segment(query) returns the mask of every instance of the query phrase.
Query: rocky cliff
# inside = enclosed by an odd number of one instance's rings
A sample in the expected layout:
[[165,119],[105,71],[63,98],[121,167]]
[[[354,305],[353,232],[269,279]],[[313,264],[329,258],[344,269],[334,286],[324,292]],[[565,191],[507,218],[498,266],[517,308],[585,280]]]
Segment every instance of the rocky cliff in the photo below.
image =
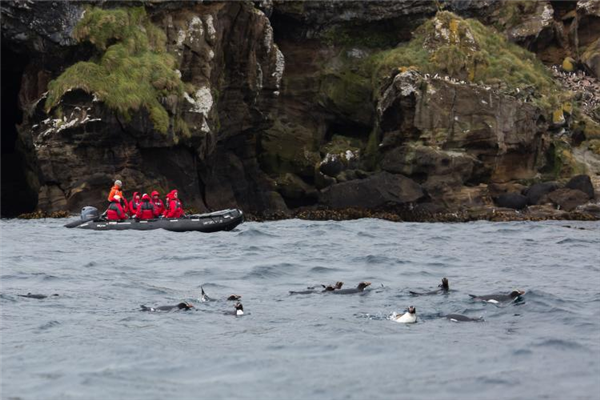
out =
[[[305,209],[393,209],[455,212],[473,209],[519,208],[518,200],[540,182],[555,181],[550,190],[525,205],[550,204],[549,210],[594,201],[600,171],[600,100],[598,80],[600,27],[600,3],[591,1],[551,2],[419,1],[377,2],[313,1],[207,2],[46,2],[18,1],[2,3],[2,211],[4,217],[34,210],[76,212],[84,205],[103,207],[113,179],[122,179],[126,192],[179,189],[186,205],[202,211],[236,206],[257,215],[291,215]],[[589,181],[565,184],[573,175],[590,175]]]

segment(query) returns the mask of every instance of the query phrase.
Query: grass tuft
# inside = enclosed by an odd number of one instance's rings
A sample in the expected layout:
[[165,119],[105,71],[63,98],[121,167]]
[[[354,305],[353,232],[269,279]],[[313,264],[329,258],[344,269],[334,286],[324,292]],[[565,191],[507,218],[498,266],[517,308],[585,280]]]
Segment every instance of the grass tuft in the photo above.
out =
[[433,74],[437,73],[444,74],[463,80],[493,85],[501,84],[509,89],[534,87],[534,101],[547,110],[551,111],[567,100],[553,80],[550,74],[534,54],[506,40],[501,34],[473,19],[463,19],[447,11],[441,11],[433,18],[417,28],[411,41],[395,48],[377,52],[363,61],[359,68],[361,75],[371,77],[373,87],[377,87],[382,78],[398,68],[415,68],[424,73]]
[[[107,10],[97,8],[87,8],[84,16],[74,29],[74,36],[79,42],[88,41],[103,52],[98,62],[91,61],[79,62],[66,69],[60,76],[49,84],[49,93],[45,105],[46,113],[59,103],[61,98],[67,91],[77,88],[94,94],[110,108],[115,110],[122,116],[129,120],[132,112],[145,108],[148,112],[156,130],[163,133],[168,131],[170,118],[166,110],[160,103],[160,99],[173,94],[181,98],[185,89],[184,84],[175,70],[176,60],[166,52],[166,35],[150,22],[143,7]],[[178,117],[180,121],[175,125],[177,131],[189,135],[189,129],[183,120]]]

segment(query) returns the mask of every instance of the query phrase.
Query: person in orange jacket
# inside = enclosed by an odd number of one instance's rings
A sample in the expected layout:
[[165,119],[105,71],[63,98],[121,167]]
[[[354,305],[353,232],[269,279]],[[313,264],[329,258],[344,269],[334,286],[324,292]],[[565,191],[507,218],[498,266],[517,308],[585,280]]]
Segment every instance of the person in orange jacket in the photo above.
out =
[[122,187],[122,183],[120,180],[116,180],[108,196],[108,201],[112,203],[114,196],[117,195],[120,197],[120,204],[122,208],[126,215],[128,215],[127,214],[129,210],[129,206],[123,194]]
[[179,218],[184,216],[183,206],[181,202],[178,198],[178,194],[177,190],[172,190],[167,196],[167,205],[163,215],[166,218]]
[[112,187],[110,192],[108,196],[108,201],[112,203],[114,195],[119,195],[121,199],[122,198],[123,198],[122,186],[122,182],[120,180],[116,180],[113,187]]

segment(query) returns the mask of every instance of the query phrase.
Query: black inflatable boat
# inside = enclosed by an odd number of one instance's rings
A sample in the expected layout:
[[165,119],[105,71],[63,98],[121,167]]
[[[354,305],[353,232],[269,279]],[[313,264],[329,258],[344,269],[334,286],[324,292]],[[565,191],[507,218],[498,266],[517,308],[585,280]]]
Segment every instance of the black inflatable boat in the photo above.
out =
[[82,219],[65,225],[68,228],[73,228],[97,230],[101,231],[110,230],[146,230],[163,229],[178,232],[194,231],[205,232],[230,231],[243,222],[243,211],[236,209],[229,209],[205,214],[191,215],[184,218],[172,219],[163,218],[150,220],[138,220],[132,219],[121,221],[110,221],[101,219],[92,209],[92,207],[85,207],[82,211]]

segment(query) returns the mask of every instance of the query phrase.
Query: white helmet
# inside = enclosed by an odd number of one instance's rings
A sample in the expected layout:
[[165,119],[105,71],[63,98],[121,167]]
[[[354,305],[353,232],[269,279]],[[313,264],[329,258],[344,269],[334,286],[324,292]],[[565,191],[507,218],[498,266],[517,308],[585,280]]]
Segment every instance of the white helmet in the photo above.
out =
[[116,180],[115,182],[115,186],[116,185],[120,187],[122,186],[122,182],[120,180]]

